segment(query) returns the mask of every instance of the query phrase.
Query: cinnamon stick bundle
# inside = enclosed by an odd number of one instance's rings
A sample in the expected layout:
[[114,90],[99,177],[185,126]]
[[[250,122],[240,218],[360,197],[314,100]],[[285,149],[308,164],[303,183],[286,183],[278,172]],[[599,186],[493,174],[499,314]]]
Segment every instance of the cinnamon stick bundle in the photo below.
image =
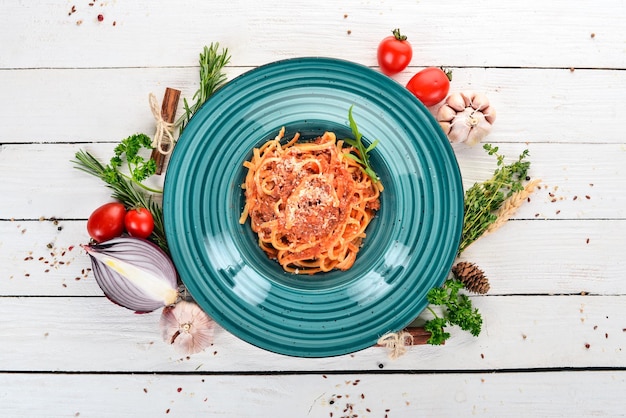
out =
[[[174,123],[178,104],[181,93],[181,91],[167,87],[165,91],[161,107],[161,116],[166,123]],[[166,155],[161,154],[157,149],[154,149],[151,154],[151,158],[156,162],[156,174],[162,174],[166,158]]]

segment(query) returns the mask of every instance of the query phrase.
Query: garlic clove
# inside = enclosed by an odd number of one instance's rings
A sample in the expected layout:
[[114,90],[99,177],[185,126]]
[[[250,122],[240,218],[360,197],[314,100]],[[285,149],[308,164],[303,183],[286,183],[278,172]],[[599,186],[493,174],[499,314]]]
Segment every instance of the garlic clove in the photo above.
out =
[[475,93],[471,91],[464,91],[466,92],[461,92],[460,94],[463,99],[464,103],[464,108],[471,107],[471,103]]
[[439,109],[437,113],[437,118],[441,123],[441,121],[448,122],[452,121],[458,111],[446,104],[443,104]]
[[449,122],[440,121],[439,124],[443,131],[445,135],[448,135],[451,129],[451,123]]
[[496,119],[496,111],[494,107],[490,105],[482,111],[485,116],[486,121],[490,124],[494,123]]
[[483,110],[489,107],[489,101],[485,95],[481,93],[475,93],[471,99],[471,107],[477,110],[485,111]]
[[465,100],[461,93],[452,93],[447,99],[445,103],[448,106],[454,110],[454,111],[459,112],[463,111],[466,107]]
[[473,116],[476,122],[469,133],[466,142],[469,145],[474,145],[480,142],[491,131],[492,125],[486,120],[484,115],[480,112],[475,112]]
[[467,116],[464,111],[456,116],[451,124],[451,128],[448,134],[448,138],[452,143],[465,142],[471,130],[471,126],[467,122]]

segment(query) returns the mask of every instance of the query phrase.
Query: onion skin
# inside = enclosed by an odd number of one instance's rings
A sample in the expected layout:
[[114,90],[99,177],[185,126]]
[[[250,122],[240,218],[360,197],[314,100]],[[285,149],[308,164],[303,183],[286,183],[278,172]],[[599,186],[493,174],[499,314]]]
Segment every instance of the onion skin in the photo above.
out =
[[142,313],[151,312],[159,308],[175,303],[178,298],[177,281],[177,274],[171,259],[158,247],[147,240],[131,237],[119,237],[99,244],[87,245],[82,246],[90,257],[93,271],[96,281],[107,297],[115,303],[128,309]]

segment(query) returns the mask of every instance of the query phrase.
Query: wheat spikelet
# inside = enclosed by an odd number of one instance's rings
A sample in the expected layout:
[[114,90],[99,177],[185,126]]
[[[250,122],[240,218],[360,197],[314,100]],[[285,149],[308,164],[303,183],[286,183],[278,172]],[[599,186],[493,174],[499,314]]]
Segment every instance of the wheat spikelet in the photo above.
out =
[[534,179],[528,183],[523,190],[515,193],[506,200],[496,213],[497,219],[487,228],[486,233],[491,233],[498,229],[508,221],[508,220],[527,199],[534,191],[541,181],[540,179]]

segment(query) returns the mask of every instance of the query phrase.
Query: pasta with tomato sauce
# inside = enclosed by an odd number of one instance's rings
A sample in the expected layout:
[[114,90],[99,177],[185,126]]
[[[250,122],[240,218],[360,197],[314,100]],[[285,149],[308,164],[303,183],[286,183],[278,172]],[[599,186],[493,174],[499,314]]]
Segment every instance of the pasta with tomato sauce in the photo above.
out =
[[333,132],[328,132],[309,142],[298,142],[299,134],[295,135],[286,145],[280,145],[285,132],[283,127],[278,135],[253,151],[251,159],[243,164],[248,170],[243,187],[245,195],[245,205],[239,221],[243,225],[249,217],[252,230],[257,234],[259,245],[269,257],[278,261],[285,271],[300,274],[312,274],[329,271],[334,269],[347,270],[354,264],[357,254],[366,235],[365,230],[380,206],[379,194],[384,189],[380,181],[374,182],[353,159],[346,157],[346,153],[357,153],[356,149],[337,139]]

